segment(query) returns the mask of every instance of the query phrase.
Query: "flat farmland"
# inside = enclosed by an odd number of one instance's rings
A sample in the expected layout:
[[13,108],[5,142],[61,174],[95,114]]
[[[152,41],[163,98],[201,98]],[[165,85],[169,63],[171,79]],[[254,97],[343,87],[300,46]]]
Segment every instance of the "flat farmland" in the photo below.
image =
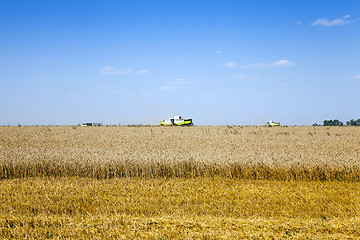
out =
[[108,239],[307,239],[360,239],[360,127],[272,127],[210,126],[176,127],[138,126],[81,127],[69,126],[33,127],[0,127],[0,238],[35,239],[87,239],[91,238]]
[[60,177],[69,176],[88,177],[100,179],[119,177],[202,177],[223,176],[237,178],[258,179],[295,180],[339,180],[360,181],[360,128],[351,127],[235,127],[227,127],[0,127],[0,179],[49,176]]

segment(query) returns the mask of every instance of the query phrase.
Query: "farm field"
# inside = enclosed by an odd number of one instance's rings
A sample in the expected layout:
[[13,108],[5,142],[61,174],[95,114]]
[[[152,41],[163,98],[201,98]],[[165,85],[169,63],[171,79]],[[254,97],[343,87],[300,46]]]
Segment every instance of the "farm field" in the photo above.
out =
[[0,238],[29,239],[87,239],[91,238],[108,239],[356,239],[360,237],[360,127],[242,127],[238,126],[210,127],[203,126],[187,127],[129,127],[123,126],[83,127],[0,127]]

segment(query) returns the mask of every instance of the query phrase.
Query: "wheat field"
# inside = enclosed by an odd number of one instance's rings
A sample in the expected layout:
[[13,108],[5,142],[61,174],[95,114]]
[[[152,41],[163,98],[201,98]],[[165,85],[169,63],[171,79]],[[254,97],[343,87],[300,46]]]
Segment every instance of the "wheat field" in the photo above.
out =
[[117,177],[201,177],[221,176],[250,179],[303,180],[336,180],[359,181],[360,173],[360,129],[352,127],[236,127],[227,127],[74,127],[0,127],[0,179],[47,176],[62,177],[78,176],[102,179]]
[[360,182],[360,127],[276,127],[208,126],[182,127],[128,126],[79,127],[75,126],[9,127],[0,127],[0,239],[356,239],[360,238]]

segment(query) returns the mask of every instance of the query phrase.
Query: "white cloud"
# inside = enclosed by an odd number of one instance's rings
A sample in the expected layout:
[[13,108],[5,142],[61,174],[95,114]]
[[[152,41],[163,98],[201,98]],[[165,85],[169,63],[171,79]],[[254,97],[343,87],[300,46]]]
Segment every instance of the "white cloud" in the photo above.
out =
[[219,50],[215,52],[218,54],[221,54],[222,52],[223,51]]
[[235,68],[239,65],[237,63],[231,62],[227,62],[221,66],[224,66],[222,67],[229,68]]
[[301,21],[297,21],[296,24],[298,25],[302,25],[302,22]]
[[348,14],[342,17],[338,18],[337,18],[333,20],[329,20],[324,18],[318,19],[310,25],[315,26],[319,25],[322,26],[328,26],[326,27],[333,26],[345,25],[351,23],[355,22],[354,21],[349,19],[351,16]]
[[271,65],[276,66],[280,66],[289,67],[294,65],[294,63],[288,60],[279,60],[275,62]]
[[178,79],[167,81],[166,84],[169,85],[185,85],[193,83],[190,81],[192,80],[185,80],[181,78],[176,78]]
[[174,90],[180,88],[182,86],[183,89],[185,86],[186,85],[190,85],[196,82],[198,80],[194,79],[186,79],[178,78],[174,80],[170,80],[165,83],[165,85],[160,87],[160,90],[168,91],[170,90]]
[[280,60],[279,60],[272,63],[255,63],[244,65],[243,68],[248,69],[263,69],[271,67],[290,67],[296,64],[288,60],[282,60],[284,59]]
[[167,91],[173,90],[177,88],[177,86],[173,85],[163,85],[165,86],[161,86],[160,89],[160,90]]
[[151,71],[145,69],[143,70],[134,70],[130,69],[122,70],[116,67],[107,66],[102,68],[102,72],[100,72],[104,75],[138,75],[147,74]]
[[353,78],[358,79],[360,79],[360,74],[356,74],[358,75],[354,75]]

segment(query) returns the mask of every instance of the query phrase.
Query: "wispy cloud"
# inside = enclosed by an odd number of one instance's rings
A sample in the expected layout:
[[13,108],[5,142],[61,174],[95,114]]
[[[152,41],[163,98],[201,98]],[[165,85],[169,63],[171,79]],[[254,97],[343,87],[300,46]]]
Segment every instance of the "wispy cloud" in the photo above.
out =
[[103,67],[101,73],[104,75],[138,75],[147,74],[151,71],[145,69],[143,70],[136,70],[130,69],[122,70],[116,67],[106,66],[107,67]]
[[289,67],[294,65],[294,63],[288,60],[281,60],[277,61],[271,64],[274,66],[281,67]]
[[243,68],[250,69],[263,69],[271,67],[290,67],[295,65],[295,63],[290,61],[291,60],[286,60],[282,59],[271,63],[255,63],[244,65]]
[[187,85],[192,83],[192,81],[191,80],[187,80],[180,78],[176,78],[178,79],[167,81],[166,84],[169,85]]
[[160,90],[167,91],[173,90],[177,88],[177,86],[173,85],[163,85],[165,86],[161,86],[160,89]]
[[350,17],[352,17],[348,14],[342,17],[331,20],[323,18],[319,19],[310,24],[313,26],[328,26],[326,27],[335,26],[344,25],[355,22],[354,20],[350,20]]
[[358,79],[360,79],[360,74],[356,74],[358,75],[354,75],[353,78]]
[[231,62],[227,62],[221,65],[224,67],[227,68],[235,68],[239,65],[237,63]]
[[181,86],[189,85],[194,83],[197,80],[192,80],[186,79],[178,78],[174,80],[171,80],[167,81],[164,85],[160,87],[160,90],[168,91],[177,89]]
[[216,53],[218,54],[222,54],[222,51],[221,50],[217,50]]

